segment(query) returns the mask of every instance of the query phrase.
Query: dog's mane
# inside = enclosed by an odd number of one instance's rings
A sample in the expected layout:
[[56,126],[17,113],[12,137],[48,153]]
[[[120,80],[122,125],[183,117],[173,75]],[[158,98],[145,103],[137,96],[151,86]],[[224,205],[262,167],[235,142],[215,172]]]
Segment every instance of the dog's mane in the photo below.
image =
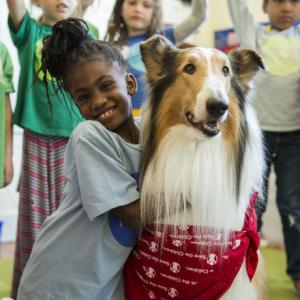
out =
[[152,120],[151,124],[146,125],[149,127],[147,136],[145,138],[145,146],[142,155],[141,170],[140,172],[141,176],[141,184],[148,165],[154,154],[157,147],[155,137],[157,133],[156,122],[155,122],[157,117],[156,114],[158,108],[164,96],[165,92],[170,85],[172,85],[176,77],[176,65],[174,65],[175,56],[170,53],[164,58],[164,65],[168,67],[168,73],[164,74],[156,81],[151,84],[153,85],[147,84],[148,92],[148,101],[150,104],[150,120]]

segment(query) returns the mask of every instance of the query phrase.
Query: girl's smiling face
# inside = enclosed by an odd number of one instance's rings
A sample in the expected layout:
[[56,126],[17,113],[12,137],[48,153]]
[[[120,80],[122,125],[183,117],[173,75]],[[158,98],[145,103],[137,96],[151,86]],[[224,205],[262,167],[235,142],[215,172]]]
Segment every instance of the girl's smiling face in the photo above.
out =
[[126,73],[117,63],[110,65],[106,63],[103,57],[98,57],[91,60],[84,60],[71,67],[68,71],[67,84],[67,88],[74,99],[83,117],[88,120],[95,120],[100,122],[109,130],[117,133],[125,139],[128,134],[128,130],[132,124],[133,120],[131,112],[131,100],[130,96],[134,95],[136,91],[136,82],[134,76]]

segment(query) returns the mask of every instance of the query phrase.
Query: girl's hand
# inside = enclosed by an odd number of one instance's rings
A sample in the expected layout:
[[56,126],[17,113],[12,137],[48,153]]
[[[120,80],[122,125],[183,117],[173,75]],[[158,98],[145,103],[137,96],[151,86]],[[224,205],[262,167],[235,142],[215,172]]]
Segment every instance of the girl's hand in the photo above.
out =
[[13,176],[13,166],[12,157],[6,157],[5,161],[4,178],[4,186],[6,186],[10,184],[12,180]]
[[127,205],[122,206],[112,209],[112,212],[126,225],[131,228],[138,228],[141,226],[140,213],[140,202],[141,201],[137,200]]

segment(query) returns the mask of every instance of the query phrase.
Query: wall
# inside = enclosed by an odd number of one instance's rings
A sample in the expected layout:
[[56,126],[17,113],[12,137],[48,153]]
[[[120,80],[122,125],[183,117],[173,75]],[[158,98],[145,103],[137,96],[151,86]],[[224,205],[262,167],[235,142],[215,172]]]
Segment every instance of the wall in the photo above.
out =
[[[232,24],[227,7],[227,0],[210,0],[209,3],[208,19],[206,21],[189,40],[195,44],[200,46],[209,47],[214,47],[214,31],[231,28]],[[257,22],[261,22],[266,21],[267,16],[263,12],[261,8],[262,6],[262,0],[248,0],[247,3]]]
[[[21,160],[22,134],[22,130],[15,125],[14,130],[14,178],[12,184],[6,188],[0,190],[0,220],[5,221],[2,240],[5,241],[14,240],[15,236],[18,201],[17,185],[18,185]],[[231,22],[228,13],[226,2],[225,0],[209,0],[209,11],[208,18],[204,25],[191,36],[188,40],[195,45],[211,47],[214,47],[213,35],[214,31],[231,27]],[[99,29],[101,38],[105,35],[106,25],[110,15],[114,1],[110,0],[102,0],[89,9],[86,14],[86,19],[92,22]],[[8,12],[5,0],[1,0],[0,17],[0,38],[8,47],[12,57],[15,70],[14,79],[15,86],[17,87],[17,81],[19,70],[17,54],[9,36],[7,25],[7,16]],[[189,14],[189,6],[183,5],[180,1],[174,0],[163,0],[164,17],[166,22],[174,24],[179,20],[181,20]],[[261,6],[261,0],[249,0],[249,6],[251,10],[256,17],[257,21],[266,21],[266,16],[262,13]],[[32,9],[32,14],[37,17],[41,12],[37,9]],[[15,102],[15,95],[12,95],[13,106]],[[29,0],[25,0],[29,8]]]

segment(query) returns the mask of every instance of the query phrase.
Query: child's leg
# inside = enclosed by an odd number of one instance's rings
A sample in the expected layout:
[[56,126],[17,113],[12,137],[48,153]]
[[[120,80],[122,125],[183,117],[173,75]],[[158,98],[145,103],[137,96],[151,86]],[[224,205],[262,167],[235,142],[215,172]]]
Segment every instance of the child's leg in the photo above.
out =
[[44,136],[24,129],[23,150],[23,157],[20,184],[20,194],[18,224],[15,257],[14,268],[12,294],[12,298],[16,298],[20,278],[31,252],[33,244],[36,238],[40,228],[46,217],[50,215],[57,207],[61,200],[64,185],[63,168],[63,159],[65,147],[68,139],[59,137],[52,137]]
[[290,277],[295,280],[300,280],[300,131],[295,132],[285,133],[277,133],[276,154],[274,161],[275,170],[277,178],[276,184],[277,186],[277,204],[281,218],[283,229],[284,238],[287,256],[287,272]]

